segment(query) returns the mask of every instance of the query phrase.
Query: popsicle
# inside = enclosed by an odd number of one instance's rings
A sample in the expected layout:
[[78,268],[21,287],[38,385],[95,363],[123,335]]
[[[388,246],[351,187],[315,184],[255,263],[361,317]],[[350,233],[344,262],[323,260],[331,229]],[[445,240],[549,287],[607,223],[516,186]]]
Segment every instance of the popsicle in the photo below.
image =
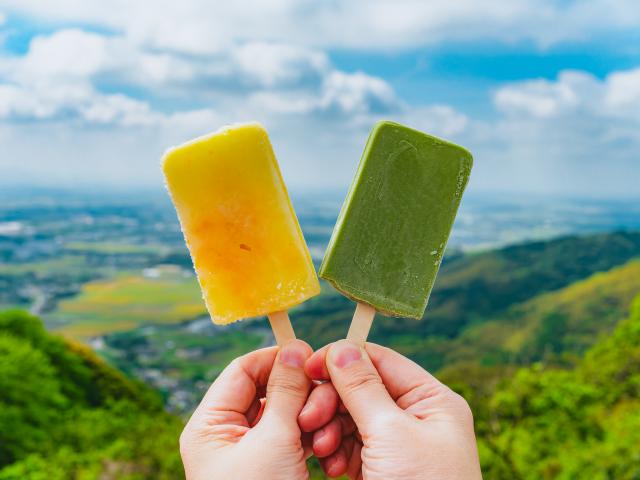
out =
[[375,125],[369,137],[356,174],[341,210],[320,269],[320,275],[346,296],[358,303],[347,338],[364,344],[376,311],[391,316],[422,318],[431,292],[472,166],[472,155],[462,147],[393,122],[383,121]]
[[246,318],[268,315],[279,346],[295,337],[286,310],[321,292],[311,258],[285,186],[266,130],[258,123],[230,126],[168,150],[163,159],[163,169],[168,189],[176,209],[207,308],[214,323],[225,324]]

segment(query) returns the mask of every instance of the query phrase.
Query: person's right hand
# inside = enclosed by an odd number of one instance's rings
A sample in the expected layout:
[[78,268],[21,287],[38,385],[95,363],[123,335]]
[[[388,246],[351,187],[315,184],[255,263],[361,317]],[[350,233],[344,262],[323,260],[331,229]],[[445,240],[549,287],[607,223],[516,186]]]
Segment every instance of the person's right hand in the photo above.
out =
[[[332,410],[335,415],[324,427],[314,433],[313,445],[316,456],[322,456],[321,464],[328,476],[335,477],[346,474],[351,478],[378,479],[456,479],[473,480],[481,477],[471,411],[465,400],[412,361],[387,348],[368,343],[365,350],[343,339],[318,351],[307,362],[305,368],[307,375],[316,380],[331,380],[345,408],[338,406],[325,387],[326,409]],[[339,412],[340,407],[349,413],[358,431],[354,433],[351,419]],[[323,408],[318,398],[312,408],[319,410]],[[304,428],[304,410],[298,422]]]

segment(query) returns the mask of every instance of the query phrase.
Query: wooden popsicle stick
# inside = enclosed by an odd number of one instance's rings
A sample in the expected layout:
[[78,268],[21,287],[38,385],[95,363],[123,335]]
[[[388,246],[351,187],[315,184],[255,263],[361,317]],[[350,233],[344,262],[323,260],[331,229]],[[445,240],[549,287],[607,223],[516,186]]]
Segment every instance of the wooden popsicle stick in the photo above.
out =
[[375,308],[367,304],[358,302],[346,339],[361,346],[364,346],[372,324],[376,312]]
[[279,311],[268,314],[268,318],[277,344],[280,347],[284,346],[287,342],[296,338],[295,334],[288,315],[287,311]]

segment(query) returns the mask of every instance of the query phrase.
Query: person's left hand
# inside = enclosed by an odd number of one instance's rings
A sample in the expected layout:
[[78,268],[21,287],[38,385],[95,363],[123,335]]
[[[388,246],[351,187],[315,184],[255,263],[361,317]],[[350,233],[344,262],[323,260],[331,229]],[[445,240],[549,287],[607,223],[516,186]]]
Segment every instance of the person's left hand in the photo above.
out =
[[[180,438],[180,448],[187,480],[232,479],[307,479],[309,475],[305,460],[311,453],[311,446],[306,446],[298,424],[298,418],[308,397],[312,385],[304,371],[304,364],[313,352],[304,341],[296,340],[287,344],[280,350],[276,347],[261,349],[234,360],[221,374],[208,391],[186,426]],[[308,429],[319,428],[324,422],[321,413],[312,408],[306,423]],[[323,389],[319,388],[313,397],[320,399]],[[325,399],[320,404],[326,405]]]

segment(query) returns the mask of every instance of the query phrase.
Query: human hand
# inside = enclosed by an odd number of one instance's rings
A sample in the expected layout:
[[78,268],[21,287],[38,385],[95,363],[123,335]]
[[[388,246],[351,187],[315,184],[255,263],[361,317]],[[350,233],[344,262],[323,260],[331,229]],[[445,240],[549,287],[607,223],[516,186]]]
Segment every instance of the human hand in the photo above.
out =
[[[346,410],[337,404],[328,384],[324,388],[323,399],[310,397],[306,407],[313,405],[313,410],[324,410],[328,421],[321,429],[313,433],[313,449],[326,473],[333,478],[347,473],[350,478],[379,479],[456,479],[473,480],[481,477],[471,411],[465,400],[412,361],[387,348],[368,343],[365,350],[344,340],[320,349],[307,361],[305,369],[309,377],[318,380],[330,380]],[[303,411],[299,419],[302,429],[306,427]]]
[[310,454],[310,447],[305,450],[297,418],[308,397],[311,384],[303,369],[304,364],[313,351],[304,341],[296,340],[287,344],[280,350],[276,347],[257,350],[235,360],[225,369],[211,386],[186,426],[180,438],[180,448],[187,480],[240,479],[306,479],[309,475],[305,460]]

